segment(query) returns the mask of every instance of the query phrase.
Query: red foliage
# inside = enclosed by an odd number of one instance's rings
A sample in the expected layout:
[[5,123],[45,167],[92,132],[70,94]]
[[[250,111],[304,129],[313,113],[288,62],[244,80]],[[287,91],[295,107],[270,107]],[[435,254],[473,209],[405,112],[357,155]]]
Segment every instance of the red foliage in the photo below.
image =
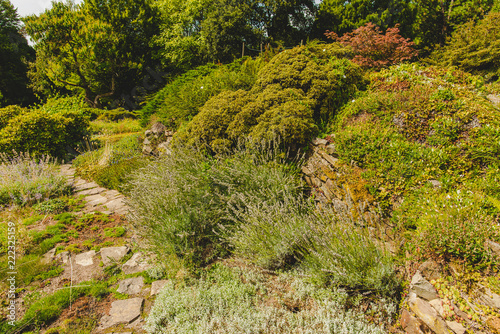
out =
[[354,30],[353,32],[344,34],[341,38],[336,33],[328,31],[324,34],[329,38],[335,40],[345,46],[349,46],[353,49],[354,57],[352,60],[361,66],[366,67],[380,68],[389,66],[406,60],[410,60],[416,56],[418,52],[414,47],[414,43],[409,39],[402,37],[399,33],[398,25],[392,28],[388,28],[385,34],[382,33],[378,26],[372,23],[367,24]]

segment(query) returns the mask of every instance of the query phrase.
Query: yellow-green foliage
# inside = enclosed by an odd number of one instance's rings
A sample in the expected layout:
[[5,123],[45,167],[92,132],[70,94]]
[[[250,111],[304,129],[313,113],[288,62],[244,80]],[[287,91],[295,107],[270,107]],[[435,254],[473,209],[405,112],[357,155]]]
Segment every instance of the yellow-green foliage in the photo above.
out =
[[281,137],[285,143],[294,149],[306,145],[308,141],[335,112],[364,82],[360,68],[348,60],[335,58],[339,48],[334,45],[309,44],[310,45],[287,50],[277,55],[265,66],[260,70],[256,82],[250,91],[224,92],[210,99],[188,125],[177,135],[177,139],[190,145],[205,145],[214,150],[225,149],[231,146],[241,138],[247,136],[257,140]]
[[[496,93],[493,86],[485,86],[482,79],[455,69],[418,66],[414,64],[396,66],[372,75],[370,90],[362,93],[344,107],[332,125],[336,132],[333,140],[339,157],[345,164],[356,165],[362,169],[362,176],[367,182],[366,187],[386,212],[393,211],[394,222],[405,229],[418,232],[409,236],[422,249],[443,256],[461,257],[471,263],[487,264],[491,258],[485,245],[487,239],[497,240],[499,232],[489,227],[500,217],[500,212],[494,205],[495,199],[500,199],[500,114],[497,107],[485,98],[488,94]],[[487,201],[488,196],[494,200]]]
[[454,32],[450,41],[447,46],[442,49],[438,49],[433,56],[436,62],[447,65],[452,65],[473,73],[485,75],[487,77],[495,80],[499,78],[500,74],[500,43],[497,42],[500,38],[500,13],[496,12],[491,12],[483,19],[476,23],[472,21],[461,26]]
[[19,115],[20,114],[25,112],[25,109],[20,107],[16,105],[12,105],[0,109],[0,130],[4,128],[12,118]]
[[30,152],[33,154],[48,154],[55,157],[63,158],[67,152],[67,148],[74,146],[77,142],[82,141],[89,123],[87,118],[81,114],[73,112],[59,113],[52,114],[46,111],[40,110],[32,110],[20,114],[10,119],[5,127],[0,130],[0,152],[11,152],[14,150],[18,152]]

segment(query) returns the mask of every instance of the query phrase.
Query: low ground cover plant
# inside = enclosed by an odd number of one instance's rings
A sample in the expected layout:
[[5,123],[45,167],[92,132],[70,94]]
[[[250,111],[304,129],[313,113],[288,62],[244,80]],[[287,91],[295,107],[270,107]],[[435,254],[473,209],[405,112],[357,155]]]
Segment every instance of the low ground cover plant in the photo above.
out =
[[366,183],[366,188],[381,206],[387,216],[391,215],[393,222],[408,239],[407,246],[424,257],[430,255],[446,259],[457,258],[479,267],[492,264],[492,255],[487,245],[487,240],[498,240],[497,224],[500,212],[494,204],[500,196],[498,182],[500,178],[498,162],[500,158],[500,115],[496,107],[484,97],[495,87],[484,85],[484,81],[480,78],[452,68],[427,67],[414,64],[408,64],[389,68],[373,75],[370,90],[362,93],[344,107],[332,124],[335,134],[333,141],[339,158],[347,165],[362,169],[361,177]]
[[257,272],[250,272],[217,264],[207,271],[201,280],[185,285],[176,286],[171,282],[164,288],[157,298],[150,314],[145,328],[148,333],[173,333],[184,332],[209,333],[289,333],[294,332],[313,333],[385,333],[384,328],[371,324],[353,312],[344,310],[347,294],[338,290],[321,289],[292,277],[278,277],[275,285],[284,284],[289,288],[276,303],[265,299],[272,287],[268,285],[264,276]]

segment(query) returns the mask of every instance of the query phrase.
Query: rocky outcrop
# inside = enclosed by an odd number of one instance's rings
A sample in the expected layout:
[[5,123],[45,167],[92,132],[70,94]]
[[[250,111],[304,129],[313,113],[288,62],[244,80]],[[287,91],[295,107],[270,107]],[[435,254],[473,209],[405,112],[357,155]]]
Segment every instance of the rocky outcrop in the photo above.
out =
[[170,147],[174,132],[168,130],[161,122],[157,122],[150,129],[145,132],[145,138],[143,142],[142,153],[149,155],[161,156],[167,154],[171,154],[171,150]]

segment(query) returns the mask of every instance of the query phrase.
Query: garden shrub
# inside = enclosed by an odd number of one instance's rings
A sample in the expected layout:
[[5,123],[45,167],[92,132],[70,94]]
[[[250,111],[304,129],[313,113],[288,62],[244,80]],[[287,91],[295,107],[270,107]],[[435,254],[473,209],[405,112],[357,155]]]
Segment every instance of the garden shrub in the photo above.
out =
[[488,240],[500,242],[500,230],[496,224],[500,215],[500,208],[496,208],[486,197],[468,190],[459,189],[454,191],[437,191],[426,187],[407,199],[407,201],[397,212],[397,216],[401,223],[407,227],[416,229],[416,235],[412,241],[422,249],[421,255],[433,254],[448,259],[454,257],[463,259],[470,264],[487,266],[495,260],[492,252],[488,245]]
[[70,187],[67,183],[66,178],[59,173],[59,169],[54,160],[48,157],[35,158],[26,153],[21,153],[10,157],[4,154],[0,154],[0,205],[10,204],[14,203],[20,205],[31,204],[52,198],[57,197],[70,192]]
[[228,268],[221,265],[215,265],[196,283],[186,286],[176,286],[170,281],[159,294],[149,315],[145,328],[148,333],[177,333],[181,332],[212,333],[361,333],[369,334],[384,333],[384,329],[369,323],[360,316],[351,311],[344,311],[347,296],[339,291],[319,288],[290,277],[276,278],[288,288],[280,303],[271,303],[261,296],[267,296],[269,291],[265,284],[265,279],[257,274],[250,275],[236,268]]
[[40,155],[47,154],[59,158],[65,158],[71,150],[73,148],[85,138],[89,124],[87,118],[81,114],[70,112],[53,114],[40,110],[32,110],[19,115],[11,119],[5,127],[0,132],[0,151],[9,153],[13,151],[22,152],[29,152],[35,155]]
[[176,138],[189,145],[199,145],[210,148],[215,151],[235,145],[239,138],[248,136],[258,141],[279,136],[288,147],[295,150],[303,146],[334,116],[335,112],[358,88],[364,85],[361,69],[356,65],[345,59],[336,58],[338,47],[312,43],[307,46],[299,47],[281,52],[260,70],[255,83],[250,91],[223,92],[209,100],[187,126],[178,133]]
[[148,121],[151,114],[155,113],[158,120],[162,122],[168,127],[172,129],[177,129],[182,123],[187,121],[198,113],[198,109],[205,104],[207,100],[224,90],[229,90],[233,91],[241,89],[248,89],[252,86],[258,71],[262,66],[263,62],[261,59],[253,60],[250,58],[245,58],[237,60],[230,64],[224,65],[204,65],[189,71],[175,79],[164,88],[156,94],[154,98],[141,110],[142,118],[142,124],[145,125]]
[[453,33],[450,40],[444,48],[436,50],[432,56],[433,61],[439,64],[446,66],[452,65],[466,71],[485,76],[489,80],[497,80],[500,76],[500,46],[497,42],[500,38],[500,13],[496,12],[491,12],[477,23],[472,21],[458,27]]
[[383,35],[379,27],[369,22],[349,33],[347,33],[340,37],[334,32],[327,31],[325,35],[329,38],[347,47],[350,47],[352,51],[352,61],[363,67],[370,68],[381,68],[386,67],[412,59],[417,56],[418,52],[410,40],[399,35],[399,29],[398,25],[392,28],[388,28]]
[[26,109],[20,107],[16,105],[11,105],[13,106],[8,106],[0,109],[0,130],[4,128],[8,124],[11,119],[21,114],[26,112]]
[[227,229],[235,223],[227,217],[231,206],[246,206],[244,198],[258,202],[281,198],[284,193],[299,194],[301,187],[295,175],[289,173],[285,167],[279,165],[280,158],[275,154],[265,152],[240,149],[234,156],[224,155],[218,159],[208,157],[199,151],[186,148],[177,148],[174,153],[150,164],[137,172],[132,183],[133,187],[130,192],[131,204],[136,215],[136,220],[144,231],[145,235],[162,253],[175,254],[183,258],[188,266],[204,264],[215,256],[227,253],[229,249],[226,242],[221,242],[220,234],[222,228]]

